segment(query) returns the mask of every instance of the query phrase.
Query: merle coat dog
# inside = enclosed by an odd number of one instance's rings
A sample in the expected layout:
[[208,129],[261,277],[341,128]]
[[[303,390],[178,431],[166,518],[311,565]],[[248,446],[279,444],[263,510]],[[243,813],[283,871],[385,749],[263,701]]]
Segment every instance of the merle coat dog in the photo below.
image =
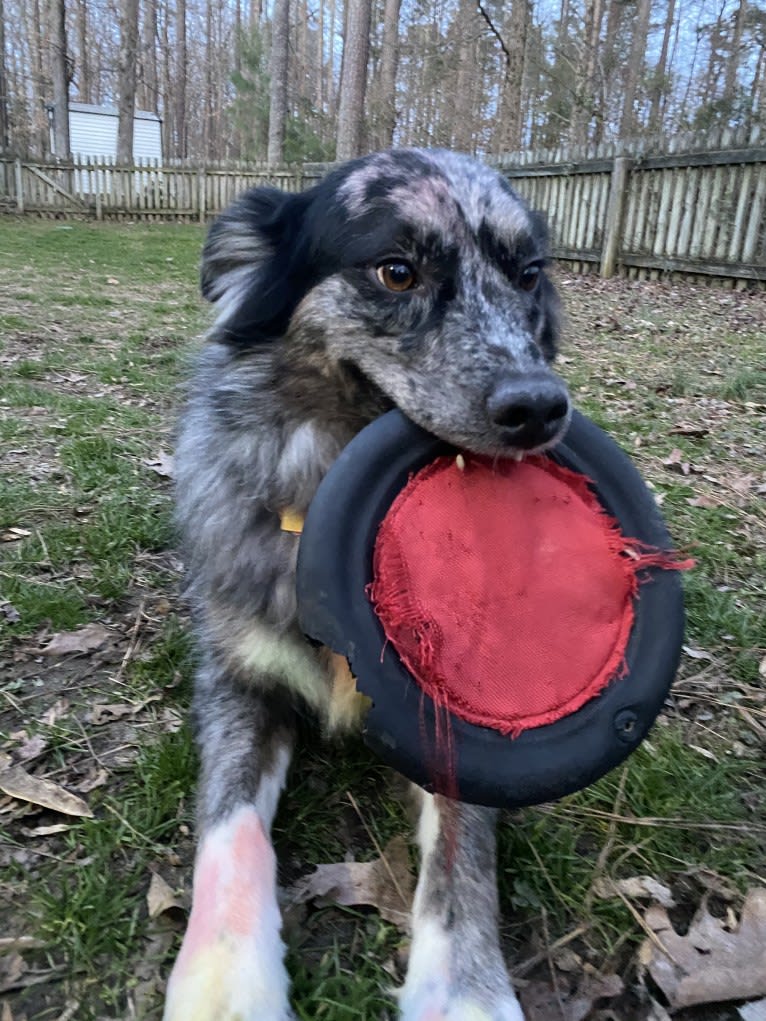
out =
[[[320,481],[344,445],[373,418],[395,405],[423,427],[461,448],[491,456],[515,456],[552,445],[566,430],[570,406],[565,386],[551,370],[557,334],[557,301],[545,270],[545,228],[498,173],[464,156],[441,151],[400,150],[369,156],[342,166],[309,191],[295,195],[260,188],[243,195],[211,228],[203,253],[202,292],[218,310],[192,384],[177,448],[178,510],[200,652],[194,708],[202,761],[198,811],[199,833],[191,918],[168,988],[165,1021],[287,1021],[290,1011],[270,829],[295,743],[296,712],[310,713],[327,732],[359,726],[358,703],[335,678],[330,654],[309,646],[297,628],[294,582],[297,542],[279,523],[285,512],[304,514]],[[399,1009],[405,1021],[519,1021],[522,1017],[499,947],[494,811],[418,792],[421,871],[413,908],[413,935],[407,978],[399,994]]]

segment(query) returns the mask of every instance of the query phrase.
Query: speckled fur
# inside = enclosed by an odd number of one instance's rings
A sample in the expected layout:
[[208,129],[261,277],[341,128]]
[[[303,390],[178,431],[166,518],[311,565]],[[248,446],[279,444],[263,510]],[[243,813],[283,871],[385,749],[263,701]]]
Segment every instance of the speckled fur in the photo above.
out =
[[[557,334],[557,298],[543,273],[533,294],[518,285],[523,268],[546,258],[545,229],[498,174],[471,159],[442,151],[410,151],[377,154],[340,167],[310,192],[290,196],[265,188],[246,194],[213,224],[203,254],[202,289],[218,312],[193,378],[177,444],[177,507],[200,650],[194,708],[202,759],[199,807],[200,837],[223,826],[242,805],[258,806],[266,777],[281,786],[286,756],[293,750],[296,713],[314,715],[321,725],[346,716],[332,712],[330,657],[305,643],[297,628],[294,583],[297,539],[280,529],[279,511],[287,506],[305,512],[322,477],[351,436],[392,405],[440,436],[470,450],[500,456],[514,453],[507,436],[487,412],[487,396],[501,379],[549,381]],[[429,798],[430,835],[423,846],[424,865],[415,906],[414,958],[420,962],[402,992],[404,1018],[472,1016],[502,1021],[521,1018],[500,955],[496,929],[497,896],[494,884],[494,812]],[[408,259],[418,270],[418,287],[401,295],[387,291],[377,280],[374,267],[386,258]],[[290,1016],[285,985],[282,1008],[266,1013],[254,1002],[242,1021],[279,1021]],[[431,942],[448,960],[442,985],[427,973]],[[243,1001],[237,973],[220,976],[238,992],[231,1003]],[[174,976],[174,1001],[183,1004],[183,976]],[[451,863],[445,851],[445,826],[453,833]],[[195,1018],[209,1016],[195,1003]]]

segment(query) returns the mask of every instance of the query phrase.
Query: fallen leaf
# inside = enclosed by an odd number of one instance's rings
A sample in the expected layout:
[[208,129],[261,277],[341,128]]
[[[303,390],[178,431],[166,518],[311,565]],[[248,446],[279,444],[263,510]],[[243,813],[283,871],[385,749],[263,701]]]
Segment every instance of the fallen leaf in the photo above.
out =
[[144,460],[143,464],[162,477],[174,478],[174,463],[173,456],[161,449],[154,458],[150,459]]
[[0,1013],[0,1021],[13,1021],[13,1016],[10,1004],[7,1000],[2,1002],[2,1009]]
[[128,703],[110,704],[96,703],[90,712],[86,714],[85,721],[97,726],[113,722],[123,717],[134,715],[138,708]]
[[681,435],[696,438],[702,438],[709,434],[709,429],[705,427],[692,425],[692,424],[682,422],[668,430],[670,435]]
[[61,719],[66,716],[69,710],[69,704],[68,699],[60,698],[49,709],[44,712],[40,718],[42,723],[48,726],[53,726]]
[[152,873],[147,898],[147,908],[149,917],[153,919],[165,913],[176,914],[180,912],[185,915],[185,909],[167,882],[157,873]]
[[114,634],[102,625],[97,623],[93,623],[72,632],[61,632],[53,635],[47,645],[40,650],[43,655],[58,656],[76,653],[86,653],[101,648]]
[[26,529],[12,526],[0,532],[0,541],[5,542],[12,542],[19,541],[30,536],[32,532]]
[[657,943],[647,940],[642,949],[650,975],[666,996],[672,1008],[753,998],[766,995],[766,888],[752,888],[747,892],[738,927],[732,928],[727,921],[713,917],[707,909],[707,898],[703,898],[685,936],[676,932],[664,908],[654,905],[647,910],[644,920],[657,937]]
[[662,460],[662,464],[670,470],[685,475],[690,474],[690,466],[689,462],[684,460],[682,452],[676,447],[667,458]]
[[98,726],[110,723],[127,716],[135,716],[148,705],[161,699],[160,693],[148,697],[144,701],[135,704],[127,703],[95,703],[91,711],[85,715],[86,721]]
[[687,645],[682,646],[683,651],[689,658],[697,660],[713,660],[713,657],[710,653],[703,650],[696,649]]
[[18,623],[21,619],[21,615],[11,603],[7,601],[0,601],[0,614],[10,623]]
[[697,497],[688,499],[686,501],[689,506],[707,509],[712,509],[722,505],[722,501],[711,496],[701,495]]
[[759,672],[758,670],[760,676],[766,678],[766,656],[759,662]]
[[27,970],[27,966],[23,958],[18,953],[11,953],[0,958],[0,993],[12,989],[18,984],[19,980]]
[[20,766],[12,766],[0,771],[0,790],[13,798],[69,815],[81,817],[92,817],[93,813],[86,802],[54,782],[31,775]]
[[612,974],[604,976],[587,972],[578,985],[569,985],[569,979],[563,976],[555,986],[549,981],[532,981],[519,993],[526,1021],[579,1021],[586,1021],[598,1000],[616,997],[624,991],[624,985],[619,976]]
[[41,735],[37,734],[31,738],[25,737],[19,747],[15,749],[15,753],[18,759],[23,762],[38,757],[48,746],[48,740]]
[[650,876],[637,876],[618,880],[614,880],[607,877],[600,878],[594,884],[593,890],[596,896],[601,899],[613,898],[618,892],[631,899],[643,900],[650,899],[668,908],[675,906],[675,901],[669,888]]
[[766,1021],[766,998],[737,1007],[742,1021]]
[[367,863],[347,862],[318,865],[312,873],[287,889],[286,896],[290,904],[300,904],[313,900],[347,906],[368,905],[377,909],[383,918],[405,931],[409,929],[414,880],[410,869],[408,847],[403,837],[397,836],[389,842],[380,858]]
[[75,785],[74,789],[81,793],[87,793],[103,785],[108,781],[109,774],[105,768],[100,768]]
[[31,828],[22,828],[22,832],[25,836],[32,837],[41,837],[55,835],[66,832],[71,828],[68,824],[61,823],[56,824]]
[[647,1017],[646,1021],[672,1021],[671,1017],[663,1006],[650,997],[650,1011]]

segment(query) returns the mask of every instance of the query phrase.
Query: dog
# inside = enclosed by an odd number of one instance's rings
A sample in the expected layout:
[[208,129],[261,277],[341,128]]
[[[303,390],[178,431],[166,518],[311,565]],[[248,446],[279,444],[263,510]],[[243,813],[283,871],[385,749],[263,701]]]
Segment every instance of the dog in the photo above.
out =
[[[550,447],[566,432],[571,409],[566,386],[551,370],[559,329],[559,302],[546,272],[548,245],[543,219],[531,211],[498,172],[468,157],[440,150],[402,150],[369,155],[335,169],[300,195],[261,187],[246,193],[213,223],[202,252],[201,285],[216,314],[189,390],[176,449],[177,511],[199,651],[193,710],[201,758],[197,846],[191,918],[168,985],[164,1021],[285,1021],[292,1017],[280,930],[276,862],[269,832],[296,742],[296,718],[309,712],[322,728],[337,732],[360,726],[358,700],[343,697],[329,652],[307,643],[296,625],[296,537],[281,527],[281,515],[305,513],[321,480],[341,450],[358,431],[392,406],[458,449],[503,458]],[[420,874],[414,898],[409,966],[397,1003],[404,1021],[524,1021],[499,945],[494,811],[418,791]]]

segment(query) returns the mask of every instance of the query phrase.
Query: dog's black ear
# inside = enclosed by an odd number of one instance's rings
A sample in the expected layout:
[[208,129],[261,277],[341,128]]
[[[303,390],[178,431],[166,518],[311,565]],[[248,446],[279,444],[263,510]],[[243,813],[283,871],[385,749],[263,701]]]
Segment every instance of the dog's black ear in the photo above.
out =
[[[553,361],[557,353],[561,326],[561,305],[557,290],[547,275],[542,273],[537,291],[537,299],[542,321],[539,329],[538,344],[547,361]],[[531,229],[536,249],[547,261],[550,257],[551,238],[547,218],[541,211],[530,210]]]
[[257,188],[245,193],[214,222],[209,231],[202,255],[201,288],[204,297],[218,306],[217,333],[220,338],[242,347],[276,338],[283,333],[295,308],[310,284],[311,271],[307,241],[302,240],[303,217],[307,202],[306,194],[291,195],[271,188]]
[[538,299],[542,315],[542,322],[538,342],[540,348],[545,358],[549,362],[553,361],[558,351],[561,326],[561,305],[557,290],[544,272],[541,276],[538,292]]

